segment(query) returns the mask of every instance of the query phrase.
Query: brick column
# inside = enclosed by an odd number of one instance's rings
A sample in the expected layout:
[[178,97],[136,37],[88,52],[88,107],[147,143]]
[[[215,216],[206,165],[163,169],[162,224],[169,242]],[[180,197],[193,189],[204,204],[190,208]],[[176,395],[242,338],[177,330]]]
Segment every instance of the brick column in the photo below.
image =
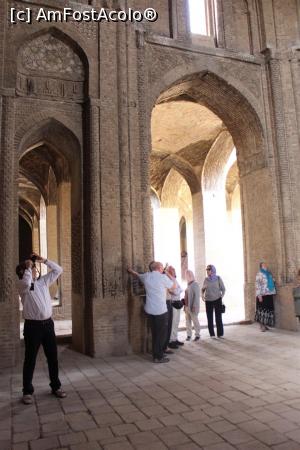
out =
[[94,302],[98,302],[103,297],[102,276],[102,246],[101,242],[100,189],[100,172],[99,125],[100,120],[99,113],[99,107],[93,104],[93,100],[87,107],[88,134],[87,139],[88,144],[84,150],[84,216],[85,220],[84,235],[84,252],[85,256],[84,260],[85,310],[84,315],[85,337],[85,346],[87,354],[94,355],[95,350],[94,345],[94,333],[93,314]]
[[16,182],[16,173],[14,145],[15,109],[14,97],[2,97],[0,100],[0,125],[0,198],[1,202],[0,215],[0,226],[1,244],[0,253],[1,254],[0,263],[0,366],[5,367],[14,365],[18,356],[19,344],[19,304],[15,289],[15,266],[18,259],[17,221],[18,216]]
[[194,248],[195,270],[195,276],[197,280],[202,281],[206,275],[205,268],[205,240],[204,223],[203,200],[202,192],[197,192],[192,194],[193,221]]
[[145,264],[153,259],[153,244],[152,239],[153,233],[151,217],[150,188],[149,167],[150,163],[151,141],[150,129],[151,125],[151,111],[147,102],[147,96],[149,84],[148,75],[146,64],[146,50],[144,41],[141,39],[137,41],[138,45],[137,54],[138,76],[138,90],[139,124],[140,167],[141,195],[142,232],[143,239],[144,263]]
[[282,261],[283,265],[281,271],[286,282],[293,281],[295,274],[295,242],[292,204],[291,200],[292,196],[290,182],[291,174],[290,170],[289,153],[288,138],[286,128],[287,127],[284,104],[284,97],[281,74],[281,65],[287,62],[271,57],[268,64],[267,68],[269,75],[271,93],[272,97],[273,111],[274,139],[275,149],[278,160],[277,169],[279,178],[281,198],[279,200],[281,204],[282,247],[284,260]]
[[190,31],[189,18],[189,9],[188,0],[173,0],[172,5],[172,7],[174,2],[174,8],[176,8],[177,20],[177,35],[175,36],[178,40],[185,41],[190,41],[191,39]]

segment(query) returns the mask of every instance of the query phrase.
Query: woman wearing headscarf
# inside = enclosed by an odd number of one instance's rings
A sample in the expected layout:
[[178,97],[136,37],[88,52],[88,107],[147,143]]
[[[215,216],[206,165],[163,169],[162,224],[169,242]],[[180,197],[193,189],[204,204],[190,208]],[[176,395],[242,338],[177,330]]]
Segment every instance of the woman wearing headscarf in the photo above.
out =
[[269,326],[273,327],[275,323],[274,306],[273,296],[276,294],[276,290],[274,280],[272,274],[268,269],[266,264],[262,261],[259,265],[260,269],[256,276],[255,286],[256,288],[256,310],[255,319],[260,325],[261,332],[265,332]]
[[194,325],[195,335],[194,341],[198,341],[200,338],[200,325],[198,317],[199,312],[200,308],[200,288],[199,284],[195,280],[194,273],[190,270],[186,270],[186,279],[188,284],[185,293],[185,307],[184,307],[186,319],[187,341],[190,341],[192,336],[192,324]]
[[225,293],[225,287],[221,277],[216,274],[216,268],[212,265],[208,265],[206,269],[207,275],[203,283],[202,290],[202,298],[205,302],[209,333],[211,337],[215,337],[213,314],[215,311],[215,318],[217,331],[217,335],[219,338],[223,336],[224,332],[223,324],[222,319],[222,299]]

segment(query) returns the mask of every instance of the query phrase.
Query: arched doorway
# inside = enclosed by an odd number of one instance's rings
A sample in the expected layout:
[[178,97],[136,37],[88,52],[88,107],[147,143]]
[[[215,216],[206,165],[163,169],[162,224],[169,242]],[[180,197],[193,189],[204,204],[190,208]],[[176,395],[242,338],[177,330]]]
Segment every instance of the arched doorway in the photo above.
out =
[[[253,196],[262,197],[265,204],[272,201],[272,191],[269,179],[270,175],[266,163],[262,127],[255,111],[249,102],[239,91],[211,72],[205,71],[176,80],[160,94],[153,109],[151,122],[152,136],[152,148],[150,168],[151,182],[157,192],[161,192],[164,181],[172,169],[179,170],[191,188],[192,200],[190,205],[193,216],[194,260],[196,275],[201,283],[205,275],[204,265],[218,260],[220,275],[228,267],[235,267],[236,253],[229,250],[232,249],[233,220],[240,230],[235,237],[238,241],[239,252],[244,249],[238,271],[240,291],[237,295],[239,303],[245,311],[240,319],[253,317],[255,292],[254,287],[255,274],[257,270],[257,262],[261,257],[272,261],[276,250],[270,238],[273,232],[271,220],[268,228],[270,235],[260,228],[266,229],[262,205],[258,205],[259,220],[251,207]],[[217,191],[222,194],[219,206],[213,207]],[[236,148],[236,162],[234,166],[231,157],[234,147]],[[234,281],[228,276],[229,292],[233,289]],[[208,221],[208,203],[211,207],[211,217]],[[211,225],[213,221],[216,226],[213,234]]]
[[[32,246],[30,252],[26,248],[27,256],[33,251],[58,262],[64,269],[63,274],[57,284],[53,285],[50,291],[53,303],[53,317],[58,323],[58,330],[61,329],[63,334],[72,332],[72,340],[74,347],[83,351],[84,334],[84,300],[79,287],[82,283],[81,250],[82,246],[81,237],[81,219],[82,215],[81,206],[81,164],[82,154],[81,147],[75,135],[61,123],[54,119],[48,119],[32,127],[22,138],[19,145],[19,173],[18,180],[19,210],[29,218],[31,225],[31,238]],[[19,232],[20,247],[23,246],[24,233],[20,227]]]

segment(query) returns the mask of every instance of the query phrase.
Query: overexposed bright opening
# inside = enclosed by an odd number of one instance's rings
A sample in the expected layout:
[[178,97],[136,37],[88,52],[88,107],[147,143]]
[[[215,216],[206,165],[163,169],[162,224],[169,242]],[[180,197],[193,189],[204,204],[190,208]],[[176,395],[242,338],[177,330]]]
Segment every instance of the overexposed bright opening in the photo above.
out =
[[206,10],[205,4],[206,0],[189,0],[189,7],[190,27],[191,33],[195,34],[204,35],[208,35],[207,23]]
[[[236,322],[245,319],[244,296],[244,268],[243,245],[240,188],[238,180],[232,191],[226,193],[226,181],[230,170],[236,162],[236,150],[234,149],[223,167],[215,171],[211,183],[207,183],[203,192],[205,236],[206,264],[213,264],[217,267],[217,271],[224,281],[226,289],[224,300],[227,306],[227,312],[223,318],[225,322]],[[212,177],[210,170],[204,172],[204,176]]]
[[[192,199],[191,192],[186,181],[176,170],[171,170],[165,181],[161,195],[161,201],[160,203],[152,190],[151,201],[153,217],[154,245],[154,255],[155,259],[160,261],[164,264],[167,263],[175,268],[178,281],[184,285],[186,284],[183,274],[184,267],[187,262],[190,269],[194,271],[194,249],[193,226]],[[183,216],[185,222],[184,241],[184,249],[186,254],[184,260],[182,257],[182,241],[183,237],[181,233],[180,224]]]

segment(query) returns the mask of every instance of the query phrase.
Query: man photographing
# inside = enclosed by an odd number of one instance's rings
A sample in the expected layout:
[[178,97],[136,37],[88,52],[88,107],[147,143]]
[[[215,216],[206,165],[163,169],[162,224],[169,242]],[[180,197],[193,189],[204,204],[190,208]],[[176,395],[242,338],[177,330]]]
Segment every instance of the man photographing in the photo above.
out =
[[[33,253],[29,259],[19,264],[16,268],[16,273],[19,279],[17,285],[18,291],[23,305],[24,329],[25,356],[23,368],[23,404],[29,404],[33,403],[33,396],[34,389],[32,382],[37,356],[40,345],[42,345],[47,359],[50,381],[50,386],[54,395],[59,398],[64,398],[67,394],[61,389],[61,385],[58,375],[58,366],[56,338],[54,328],[54,323],[52,319],[52,304],[49,290],[49,286],[55,282],[61,274],[63,270],[58,264],[43,258],[37,254]],[[35,262],[42,263],[46,265],[52,271],[41,277],[35,265]]]

